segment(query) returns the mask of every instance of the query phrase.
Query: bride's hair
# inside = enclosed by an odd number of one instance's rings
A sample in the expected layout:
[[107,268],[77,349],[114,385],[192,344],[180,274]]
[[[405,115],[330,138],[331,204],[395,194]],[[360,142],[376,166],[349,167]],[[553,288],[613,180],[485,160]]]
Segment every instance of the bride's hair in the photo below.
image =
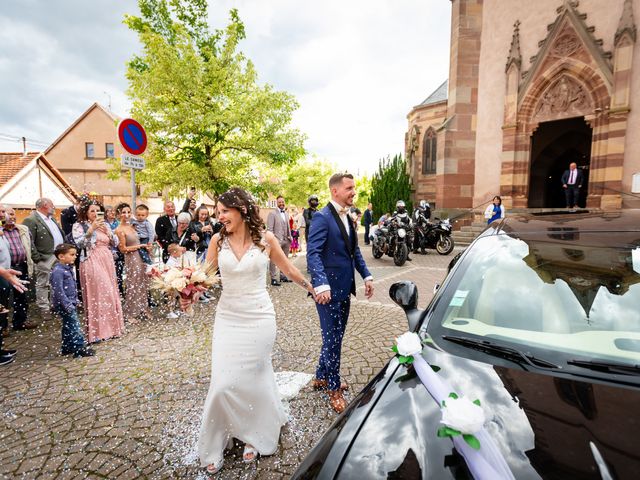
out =
[[[259,208],[254,201],[251,195],[241,188],[233,187],[219,197],[218,201],[228,208],[233,208],[239,211],[250,233],[253,243],[262,250],[265,248],[262,242],[262,238],[265,226],[259,214]],[[224,225],[219,233],[218,248],[220,249],[224,240],[228,235]]]

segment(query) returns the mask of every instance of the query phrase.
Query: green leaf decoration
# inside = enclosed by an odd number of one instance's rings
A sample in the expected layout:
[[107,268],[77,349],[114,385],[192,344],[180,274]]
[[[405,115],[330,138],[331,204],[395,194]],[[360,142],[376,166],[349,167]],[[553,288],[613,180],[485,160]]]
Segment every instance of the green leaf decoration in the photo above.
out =
[[460,398],[458,396],[455,392],[451,392],[449,395],[450,398],[456,399]]
[[463,438],[468,445],[472,448],[476,450],[479,450],[481,446],[479,441],[474,435],[470,434],[465,434],[464,433]]
[[433,371],[437,373],[437,372],[441,370],[441,368],[439,366],[435,365],[430,365]]
[[397,354],[398,354],[398,352],[397,345],[392,345],[394,346],[390,349]]
[[472,402],[473,403],[477,405],[477,406],[481,406],[480,400],[478,399],[477,399]]
[[447,406],[446,405],[445,400],[442,400],[442,406],[443,408]]
[[410,364],[414,361],[414,357],[412,356],[408,356],[398,355],[398,360],[400,364]]
[[452,437],[456,436],[461,435],[461,432],[451,428],[447,426],[443,426],[438,429],[437,434],[438,437]]

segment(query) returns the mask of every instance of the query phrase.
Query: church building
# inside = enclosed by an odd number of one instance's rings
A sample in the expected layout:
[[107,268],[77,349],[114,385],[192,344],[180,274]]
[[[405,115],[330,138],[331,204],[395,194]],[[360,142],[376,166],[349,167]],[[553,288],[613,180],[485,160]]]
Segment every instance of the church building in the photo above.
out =
[[495,195],[500,195],[507,209],[529,210],[566,207],[561,177],[572,161],[582,170],[584,180],[579,206],[599,210],[640,207],[640,114],[640,49],[635,49],[637,33],[634,16],[640,9],[640,0],[452,0],[449,79],[409,112],[405,143],[407,163],[413,186],[414,200],[425,199],[451,214],[470,209],[483,210]]

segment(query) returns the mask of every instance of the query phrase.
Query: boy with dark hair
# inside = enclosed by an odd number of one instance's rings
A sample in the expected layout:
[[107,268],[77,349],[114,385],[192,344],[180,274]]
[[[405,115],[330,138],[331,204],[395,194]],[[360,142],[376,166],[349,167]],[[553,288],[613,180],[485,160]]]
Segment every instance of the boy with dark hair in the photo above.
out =
[[76,247],[70,244],[62,243],[55,248],[54,252],[57,262],[53,267],[50,276],[51,300],[51,311],[60,316],[62,321],[62,340],[61,355],[73,354],[73,358],[94,356],[96,351],[86,346],[77,315],[77,308],[78,300],[75,280],[73,271],[77,253]]
[[[135,220],[131,219],[131,223],[134,227],[138,235],[141,244],[148,244],[154,242],[155,230],[148,219],[149,209],[145,204],[141,204],[136,207],[135,214]],[[151,266],[153,263],[149,251],[145,248],[140,248],[138,251],[144,263]]]

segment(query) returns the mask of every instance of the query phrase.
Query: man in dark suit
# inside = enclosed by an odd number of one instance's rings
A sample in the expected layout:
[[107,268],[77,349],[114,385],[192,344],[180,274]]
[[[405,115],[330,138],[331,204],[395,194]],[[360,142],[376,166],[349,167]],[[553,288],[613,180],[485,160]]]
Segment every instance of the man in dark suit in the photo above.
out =
[[161,216],[156,220],[155,231],[158,243],[160,244],[163,250],[163,263],[167,261],[169,257],[167,249],[168,246],[173,243],[178,243],[179,239],[177,233],[177,218],[175,214],[175,204],[170,201],[164,203],[164,210],[165,214]]
[[373,222],[372,208],[373,208],[371,203],[368,203],[367,208],[363,215],[363,221],[365,229],[364,234],[364,242],[366,246],[370,244],[369,234],[370,236],[370,227]]
[[73,224],[77,221],[77,213],[80,205],[78,201],[69,207],[63,210],[60,217],[62,230],[65,236],[71,233],[72,228]]
[[355,269],[365,281],[365,296],[370,299],[373,294],[373,280],[359,249],[354,222],[348,214],[355,195],[355,182],[351,174],[339,173],[332,176],[328,182],[332,198],[329,204],[313,216],[307,248],[307,261],[317,299],[316,307],[319,315],[322,334],[322,348],[313,385],[315,389],[328,389],[331,407],[340,414],[347,407],[342,392],[348,386],[341,384],[339,375],[342,340],[350,310],[350,294],[355,295]]
[[566,204],[567,208],[572,209],[576,207],[583,181],[583,174],[581,170],[577,168],[576,163],[572,162],[569,167],[569,169],[564,172],[561,178],[562,184],[565,190]]
[[40,198],[35,203],[36,210],[24,220],[23,224],[28,227],[35,247],[32,251],[32,258],[35,265],[36,289],[36,302],[44,318],[48,317],[50,312],[49,295],[49,276],[55,260],[54,251],[55,247],[64,242],[64,234],[59,225],[53,217],[55,208],[53,202],[47,198]]

